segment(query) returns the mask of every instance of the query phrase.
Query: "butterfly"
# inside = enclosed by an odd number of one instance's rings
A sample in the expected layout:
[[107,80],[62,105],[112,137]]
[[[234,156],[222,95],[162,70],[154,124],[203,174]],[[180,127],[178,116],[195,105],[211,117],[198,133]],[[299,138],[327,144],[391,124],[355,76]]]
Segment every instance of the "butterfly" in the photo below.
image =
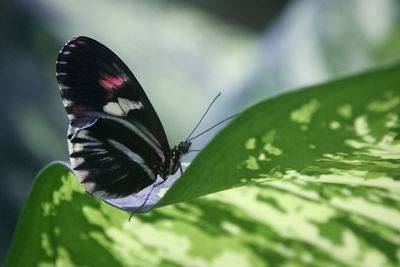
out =
[[99,42],[87,37],[79,36],[68,41],[60,50],[56,64],[56,76],[63,103],[70,122],[67,136],[69,153],[71,166],[80,183],[88,193],[105,200],[123,198],[139,192],[156,181],[159,176],[164,180],[177,172],[180,167],[180,161],[183,155],[189,152],[191,142],[187,139],[170,149],[163,126],[155,110],[135,76],[117,55]]

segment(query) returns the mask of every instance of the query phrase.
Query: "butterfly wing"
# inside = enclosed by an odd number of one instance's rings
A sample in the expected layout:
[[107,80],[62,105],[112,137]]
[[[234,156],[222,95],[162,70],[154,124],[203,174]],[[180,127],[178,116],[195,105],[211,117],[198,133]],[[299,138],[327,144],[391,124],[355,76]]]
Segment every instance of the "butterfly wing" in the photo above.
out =
[[159,118],[141,86],[135,77],[123,61],[109,49],[100,43],[90,38],[81,36],[72,39],[63,47],[59,54],[56,66],[57,79],[65,107],[72,124],[76,126],[81,126],[92,119],[87,111],[96,112],[102,112],[107,111],[107,107],[113,107],[117,108],[116,114],[126,116],[126,119],[136,124],[141,125],[153,135],[155,141],[164,149],[169,149],[168,142],[163,128]]
[[154,109],[141,86],[127,66],[110,50],[98,42],[87,37],[78,37],[69,41],[62,49],[59,54],[56,66],[57,78],[63,102],[70,121],[68,137],[71,164],[80,182],[88,192],[102,198],[111,198],[122,197],[139,191],[153,182],[160,171],[162,164],[169,159],[171,152],[163,127]]

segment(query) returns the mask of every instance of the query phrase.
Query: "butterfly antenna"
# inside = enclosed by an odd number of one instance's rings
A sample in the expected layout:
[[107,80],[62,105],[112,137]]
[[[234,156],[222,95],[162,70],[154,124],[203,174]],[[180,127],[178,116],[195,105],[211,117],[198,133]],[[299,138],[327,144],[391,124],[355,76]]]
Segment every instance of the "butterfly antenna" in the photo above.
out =
[[185,142],[189,140],[189,139],[192,135],[194,132],[198,127],[205,116],[208,112],[211,107],[216,100],[221,94],[221,93],[220,91],[217,95],[209,105],[207,109],[204,113],[203,115],[197,124],[189,135],[188,137],[187,137]]
[[185,141],[190,141],[198,137],[211,130],[217,126],[228,120],[229,120],[239,115],[241,113],[237,113],[237,114],[231,116],[217,123],[211,127],[197,135]]

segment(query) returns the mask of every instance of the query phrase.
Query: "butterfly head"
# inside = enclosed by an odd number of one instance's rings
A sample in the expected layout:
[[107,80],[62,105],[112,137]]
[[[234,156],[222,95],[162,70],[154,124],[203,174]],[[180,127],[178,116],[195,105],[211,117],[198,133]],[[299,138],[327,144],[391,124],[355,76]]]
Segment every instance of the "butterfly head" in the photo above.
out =
[[184,141],[180,142],[178,146],[175,149],[181,153],[183,155],[188,153],[191,145],[192,143],[189,141]]
[[[172,174],[176,173],[180,166],[180,160],[183,155],[188,153],[191,145],[191,142],[189,141],[182,141],[176,146],[172,149],[172,156],[169,164],[167,173],[166,173],[165,177]],[[162,173],[161,176],[163,177]]]

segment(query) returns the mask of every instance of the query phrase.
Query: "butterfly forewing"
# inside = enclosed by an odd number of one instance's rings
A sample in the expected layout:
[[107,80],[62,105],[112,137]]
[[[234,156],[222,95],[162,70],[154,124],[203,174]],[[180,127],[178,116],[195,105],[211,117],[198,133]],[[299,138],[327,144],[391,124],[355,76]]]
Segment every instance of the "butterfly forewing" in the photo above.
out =
[[110,50],[96,41],[87,37],[77,37],[68,42],[60,51],[56,66],[57,78],[63,102],[70,120],[70,125],[68,137],[71,164],[80,182],[88,192],[102,198],[109,198],[122,197],[139,191],[153,182],[162,169],[171,159],[171,151],[162,125],[155,111],[142,88],[132,73],[122,61]]
[[72,124],[79,126],[82,122],[81,118],[86,111],[105,112],[104,108],[114,103],[124,112],[116,114],[126,116],[126,119],[135,122],[140,122],[154,137],[163,149],[169,149],[168,141],[161,123],[154,109],[141,86],[127,66],[109,49],[100,43],[90,38],[81,36],[70,40],[62,49],[59,54],[56,66],[57,78],[64,104]]

